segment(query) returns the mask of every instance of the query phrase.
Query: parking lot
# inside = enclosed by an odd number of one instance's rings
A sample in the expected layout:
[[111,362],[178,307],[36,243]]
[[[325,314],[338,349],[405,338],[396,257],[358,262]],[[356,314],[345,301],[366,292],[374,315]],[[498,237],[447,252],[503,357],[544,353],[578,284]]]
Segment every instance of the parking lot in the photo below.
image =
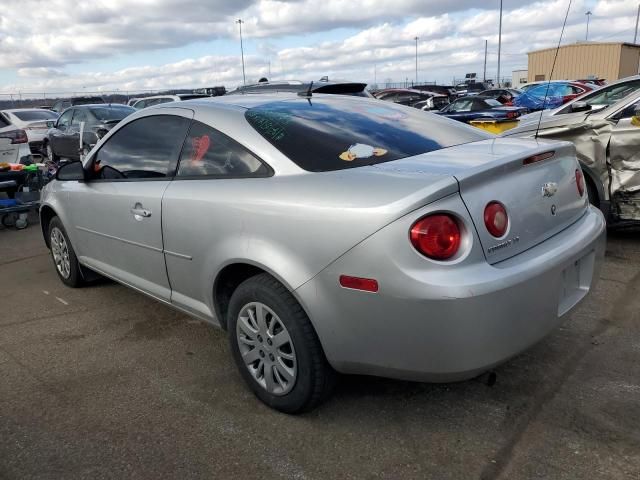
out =
[[313,413],[292,417],[272,411],[255,399],[242,382],[230,357],[225,333],[165,307],[129,289],[107,281],[83,289],[69,290],[57,278],[36,224],[24,231],[0,229],[2,312],[0,318],[0,478],[14,479],[131,478],[292,478],[297,479],[360,478],[517,479],[550,478],[638,479],[640,470],[640,232],[612,232],[600,281],[590,298],[572,313],[564,326],[534,348],[497,369],[496,383],[489,387],[485,378],[454,384],[420,384],[362,377],[342,377],[335,396]]

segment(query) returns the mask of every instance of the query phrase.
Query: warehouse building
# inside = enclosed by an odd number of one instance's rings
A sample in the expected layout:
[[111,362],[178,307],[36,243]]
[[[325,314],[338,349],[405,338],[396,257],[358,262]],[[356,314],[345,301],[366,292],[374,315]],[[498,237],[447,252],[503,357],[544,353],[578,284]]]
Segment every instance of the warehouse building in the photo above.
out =
[[[582,79],[591,78],[601,78],[611,81],[637,74],[639,70],[640,60],[640,45],[628,43],[614,42],[581,42],[574,44],[561,46],[558,52],[558,56],[553,74],[552,80]],[[556,48],[549,48],[528,53],[528,82],[548,80],[552,69]]]

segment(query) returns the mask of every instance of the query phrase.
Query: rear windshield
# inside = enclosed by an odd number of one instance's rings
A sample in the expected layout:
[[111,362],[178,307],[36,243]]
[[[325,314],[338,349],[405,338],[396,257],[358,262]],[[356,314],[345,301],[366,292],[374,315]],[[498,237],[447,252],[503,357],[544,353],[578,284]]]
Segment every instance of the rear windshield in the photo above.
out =
[[79,98],[74,98],[72,101],[73,105],[85,105],[99,103],[104,103],[103,99],[99,97],[81,97]]
[[194,95],[187,94],[183,94],[185,95],[180,95],[179,98],[184,101],[186,100],[199,99],[204,98],[208,98],[209,96],[210,95],[200,94],[192,94]]
[[22,121],[29,121],[48,120],[57,119],[59,115],[55,112],[44,110],[34,110],[32,111],[26,111],[12,112],[16,117]]
[[133,108],[128,106],[124,106],[112,107],[96,107],[90,108],[91,113],[99,120],[121,120],[137,110]]
[[386,162],[416,155],[460,144],[486,139],[492,136],[478,129],[412,108],[393,105],[381,105],[382,101],[350,100],[345,98],[299,99],[273,102],[246,110],[245,116],[250,125],[286,156],[303,169],[316,172],[332,171]]

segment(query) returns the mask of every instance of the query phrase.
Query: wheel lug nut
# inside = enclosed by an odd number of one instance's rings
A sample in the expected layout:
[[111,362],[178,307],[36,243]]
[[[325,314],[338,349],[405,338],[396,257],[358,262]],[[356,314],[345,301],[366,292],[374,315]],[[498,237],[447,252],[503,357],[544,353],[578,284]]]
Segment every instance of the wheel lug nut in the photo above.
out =
[[259,351],[260,356],[264,358],[265,356],[265,352],[261,350],[260,349],[260,353]]
[[272,345],[272,341],[271,339],[267,339],[267,343],[270,347]]
[[263,339],[259,334],[257,338],[258,340],[258,341],[262,343],[263,341]]
[[272,362],[276,359],[275,358],[273,354],[269,354],[269,358]]

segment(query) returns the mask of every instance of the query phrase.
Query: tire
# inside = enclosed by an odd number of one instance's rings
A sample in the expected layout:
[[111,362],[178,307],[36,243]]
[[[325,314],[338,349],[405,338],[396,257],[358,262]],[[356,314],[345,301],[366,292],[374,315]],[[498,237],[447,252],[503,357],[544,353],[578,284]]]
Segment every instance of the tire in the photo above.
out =
[[45,154],[49,161],[54,162],[58,162],[60,158],[60,157],[56,155],[52,148],[51,143],[47,141],[44,145],[44,150]]
[[[293,414],[311,410],[324,401],[331,393],[335,384],[336,374],[327,361],[316,333],[304,310],[284,286],[268,274],[259,274],[244,281],[232,294],[228,310],[228,328],[231,351],[242,377],[256,396],[269,407],[285,413]],[[264,314],[262,328],[257,320],[259,307]],[[277,338],[288,338],[287,342],[277,347]],[[289,381],[282,373],[285,368],[294,379]],[[256,327],[253,333],[246,334],[252,323]],[[244,359],[253,360],[252,364],[247,364]],[[253,311],[253,319],[248,311]]]
[[56,272],[61,281],[69,287],[76,288],[81,286],[85,283],[80,270],[80,266],[70,241],[62,223],[56,215],[50,221],[48,235],[51,253],[52,258]]

